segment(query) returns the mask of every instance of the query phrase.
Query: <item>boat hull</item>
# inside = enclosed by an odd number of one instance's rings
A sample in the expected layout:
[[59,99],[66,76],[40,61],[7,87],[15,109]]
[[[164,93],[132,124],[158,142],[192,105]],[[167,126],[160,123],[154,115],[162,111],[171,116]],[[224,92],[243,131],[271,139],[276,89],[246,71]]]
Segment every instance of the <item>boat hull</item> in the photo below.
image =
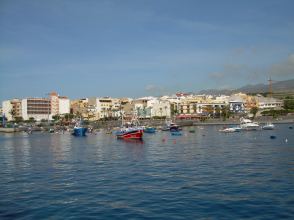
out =
[[181,136],[183,134],[181,132],[177,131],[172,131],[171,134],[173,136]]
[[87,128],[74,128],[72,135],[77,136],[86,136],[86,134]]
[[263,126],[262,129],[265,130],[274,130],[274,126]]
[[144,133],[155,133],[156,132],[156,128],[152,127],[148,127],[144,129]]
[[137,130],[132,130],[126,131],[128,130],[118,131],[116,134],[117,138],[120,139],[137,139],[139,140],[143,138],[143,130],[141,129],[135,129]]

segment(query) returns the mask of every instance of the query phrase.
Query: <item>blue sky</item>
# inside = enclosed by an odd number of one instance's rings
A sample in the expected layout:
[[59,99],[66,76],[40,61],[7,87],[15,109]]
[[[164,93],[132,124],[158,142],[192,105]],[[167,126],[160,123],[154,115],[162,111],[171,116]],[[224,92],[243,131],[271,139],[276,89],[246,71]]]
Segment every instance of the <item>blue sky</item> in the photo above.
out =
[[150,95],[170,94],[179,91],[197,91],[210,88],[236,88],[246,84],[265,83],[270,75],[275,80],[294,79],[294,1],[290,0],[229,1],[165,0],[135,0],[131,1],[121,0],[94,1],[90,0],[52,0],[48,1],[40,0],[32,1],[0,0],[0,101],[16,97],[43,96],[50,91],[54,90],[71,98],[101,96],[124,97],[136,97]]

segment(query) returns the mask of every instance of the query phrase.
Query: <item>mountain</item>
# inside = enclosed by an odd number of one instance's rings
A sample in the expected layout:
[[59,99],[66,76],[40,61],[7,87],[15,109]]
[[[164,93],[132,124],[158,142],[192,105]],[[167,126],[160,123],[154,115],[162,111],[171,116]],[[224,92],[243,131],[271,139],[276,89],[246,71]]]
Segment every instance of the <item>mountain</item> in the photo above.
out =
[[[269,91],[269,85],[267,84],[257,84],[253,85],[247,85],[237,89],[229,90],[222,90],[212,89],[202,90],[197,93],[200,94],[205,94],[218,95],[220,94],[229,95],[233,93],[241,92],[246,93],[265,93]],[[290,79],[292,80],[279,81],[272,83],[272,89],[273,93],[291,92],[292,94],[294,91],[294,79]]]

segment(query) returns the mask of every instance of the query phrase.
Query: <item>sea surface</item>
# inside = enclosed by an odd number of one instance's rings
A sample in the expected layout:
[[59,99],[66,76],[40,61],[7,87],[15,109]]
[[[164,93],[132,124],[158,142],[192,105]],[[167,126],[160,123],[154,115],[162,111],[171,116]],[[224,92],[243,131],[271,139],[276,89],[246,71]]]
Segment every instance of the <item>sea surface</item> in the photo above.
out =
[[[278,125],[274,131],[252,131],[226,134],[218,132],[221,126],[211,126],[195,127],[195,133],[189,133],[189,128],[184,128],[182,136],[171,136],[169,132],[159,132],[155,134],[145,134],[143,142],[118,140],[113,136],[102,131],[85,137],[75,137],[67,133],[63,134],[34,133],[0,134],[0,219],[294,219],[294,129],[289,129],[290,124]],[[276,136],[275,140],[269,137]]]

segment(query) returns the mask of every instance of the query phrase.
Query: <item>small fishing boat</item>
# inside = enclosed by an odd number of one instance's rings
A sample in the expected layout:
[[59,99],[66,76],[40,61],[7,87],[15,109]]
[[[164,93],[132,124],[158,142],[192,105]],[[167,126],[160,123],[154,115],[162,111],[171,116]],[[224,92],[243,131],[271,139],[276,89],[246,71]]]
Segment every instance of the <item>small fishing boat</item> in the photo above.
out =
[[179,131],[171,131],[171,135],[174,136],[181,136],[183,134]]
[[80,121],[77,121],[74,127],[72,135],[77,136],[86,136],[87,128],[83,126],[82,125],[82,120],[78,120]]
[[240,121],[240,128],[243,130],[258,130],[260,127],[258,123],[256,122],[254,122],[249,119],[241,118]]
[[154,127],[148,127],[150,126],[144,128],[144,133],[155,133],[156,132],[156,128]]
[[179,125],[178,125],[174,123],[170,120],[166,120],[164,125],[161,130],[164,131],[175,131],[182,130]]
[[134,115],[131,121],[131,122],[124,123],[123,116],[122,114],[122,123],[121,127],[117,132],[116,130],[115,134],[118,139],[138,139],[138,140],[142,139],[144,130],[143,127],[139,126],[139,123],[137,118],[135,114]]
[[274,124],[268,122],[266,125],[262,126],[262,129],[265,130],[272,130],[276,127],[275,126]]
[[241,130],[241,128],[239,127],[228,127],[230,128],[225,128],[218,130],[221,132],[227,133],[240,132]]

